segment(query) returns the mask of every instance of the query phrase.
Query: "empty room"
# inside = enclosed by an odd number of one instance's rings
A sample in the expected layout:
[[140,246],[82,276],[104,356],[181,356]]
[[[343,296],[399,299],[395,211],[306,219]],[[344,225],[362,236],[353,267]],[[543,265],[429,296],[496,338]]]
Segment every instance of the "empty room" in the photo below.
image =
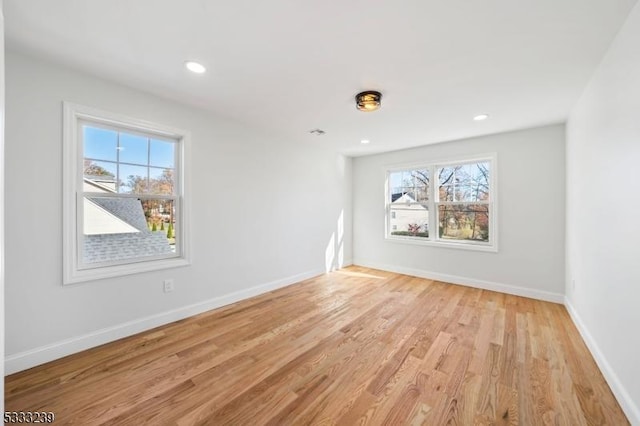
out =
[[162,0],[3,0],[0,34],[0,103],[2,110],[0,195],[0,276],[4,422],[109,425],[640,425],[640,196],[640,7],[635,0],[350,1]]

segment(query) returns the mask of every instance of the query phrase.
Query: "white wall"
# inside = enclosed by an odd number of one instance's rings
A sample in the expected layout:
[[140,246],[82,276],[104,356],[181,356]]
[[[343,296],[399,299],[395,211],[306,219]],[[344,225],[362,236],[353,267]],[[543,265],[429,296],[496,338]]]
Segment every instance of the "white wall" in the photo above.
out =
[[[439,144],[395,152],[356,158],[353,164],[353,213],[354,263],[464,284],[555,301],[562,301],[564,290],[564,150],[564,125],[551,126]],[[385,166],[470,156],[488,153],[498,153],[499,252],[495,253],[406,244],[384,240],[384,194]]]
[[567,128],[567,304],[585,339],[632,424],[640,425],[640,165],[640,4],[630,15],[571,114]]
[[[134,332],[318,274],[335,265],[339,252],[347,263],[351,256],[350,210],[351,160],[324,149],[320,140],[302,137],[300,141],[286,141],[211,115],[46,62],[7,51],[6,134],[6,296],[7,306],[6,339],[7,371],[11,372]],[[191,199],[192,265],[187,267],[62,287],[62,104],[64,100],[188,130],[192,133]],[[175,291],[164,295],[161,284],[164,278],[175,278]]]

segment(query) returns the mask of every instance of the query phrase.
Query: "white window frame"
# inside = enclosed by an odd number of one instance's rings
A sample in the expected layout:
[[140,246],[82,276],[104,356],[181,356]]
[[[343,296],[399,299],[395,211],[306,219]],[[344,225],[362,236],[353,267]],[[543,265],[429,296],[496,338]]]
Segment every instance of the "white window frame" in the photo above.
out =
[[[458,249],[491,252],[498,252],[498,224],[497,153],[490,153],[467,157],[453,158],[389,166],[385,167],[385,202],[385,222],[384,232],[385,240],[389,242]],[[440,238],[438,230],[438,209],[437,172],[438,168],[455,165],[473,164],[481,162],[490,162],[489,191],[489,199],[487,203],[489,207],[489,242],[465,240],[453,240]],[[429,237],[419,237],[391,235],[391,197],[389,181],[390,174],[394,172],[413,170],[428,169],[430,178],[428,208]],[[484,204],[472,202],[458,202],[458,204]]]
[[[82,282],[189,265],[190,245],[188,215],[190,211],[188,200],[188,182],[190,133],[183,130],[122,115],[68,102],[63,102],[63,285],[74,284]],[[88,123],[126,131],[142,133],[176,140],[177,145],[175,163],[176,194],[175,201],[178,207],[176,222],[178,252],[172,255],[144,258],[136,258],[127,263],[117,262],[106,262],[87,265],[83,265],[80,259],[80,246],[83,236],[82,224],[83,192],[83,170],[80,166],[84,160],[81,130],[81,124]]]

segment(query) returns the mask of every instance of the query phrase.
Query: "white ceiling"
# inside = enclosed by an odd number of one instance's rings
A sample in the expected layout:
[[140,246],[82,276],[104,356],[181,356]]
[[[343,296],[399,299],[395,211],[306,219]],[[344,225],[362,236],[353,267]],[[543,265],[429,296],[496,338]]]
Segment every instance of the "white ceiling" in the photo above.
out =
[[[352,156],[566,121],[570,109],[637,0],[230,0],[4,0],[7,48],[27,51],[148,92],[206,109],[249,125],[295,138],[302,143],[322,144]],[[383,107],[377,112],[365,113],[355,110],[354,95],[365,88],[383,92]],[[186,59],[201,61],[209,69],[205,75],[193,75],[182,67]],[[474,122],[472,117],[483,112],[492,115],[488,121]],[[308,134],[314,127],[327,131],[323,137]],[[360,139],[371,139],[369,146],[360,145]]]

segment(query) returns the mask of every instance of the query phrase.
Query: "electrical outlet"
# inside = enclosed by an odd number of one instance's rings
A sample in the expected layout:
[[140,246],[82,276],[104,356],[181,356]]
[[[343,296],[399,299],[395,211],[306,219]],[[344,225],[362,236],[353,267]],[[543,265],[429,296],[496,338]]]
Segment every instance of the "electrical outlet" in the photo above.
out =
[[163,289],[165,293],[172,292],[174,289],[174,280],[172,279],[165,279],[163,282]]

